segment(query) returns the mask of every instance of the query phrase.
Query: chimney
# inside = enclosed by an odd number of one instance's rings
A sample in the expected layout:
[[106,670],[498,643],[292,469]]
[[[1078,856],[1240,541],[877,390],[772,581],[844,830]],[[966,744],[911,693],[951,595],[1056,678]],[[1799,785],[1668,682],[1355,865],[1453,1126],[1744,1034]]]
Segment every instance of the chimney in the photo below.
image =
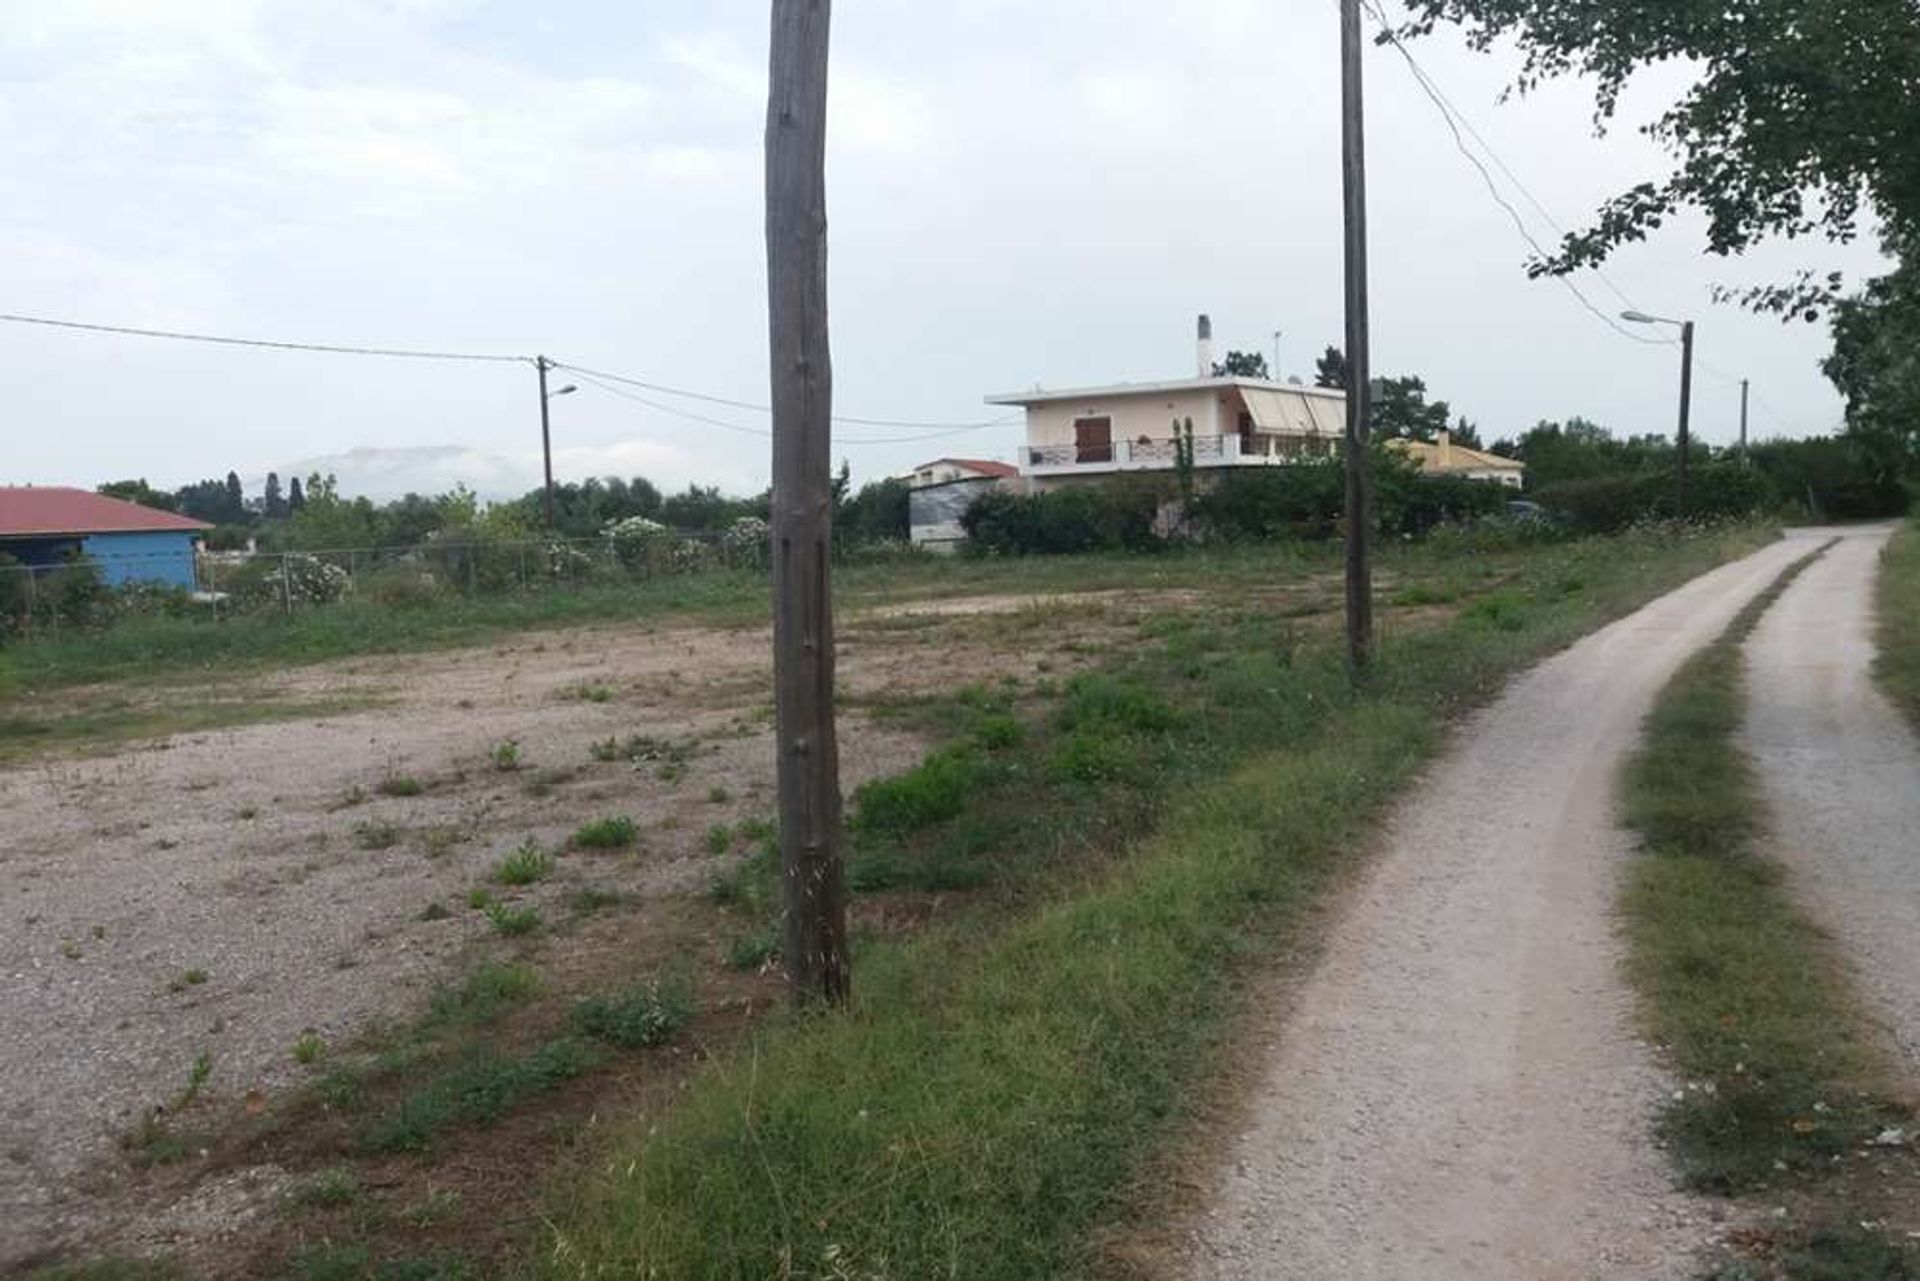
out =
[[1212,346],[1212,330],[1209,316],[1203,313],[1198,316],[1197,329],[1197,377],[1208,378],[1213,375]]
[[1452,465],[1451,442],[1451,435],[1448,429],[1439,429],[1436,436],[1438,449],[1437,460],[1438,470],[1444,471],[1450,470]]

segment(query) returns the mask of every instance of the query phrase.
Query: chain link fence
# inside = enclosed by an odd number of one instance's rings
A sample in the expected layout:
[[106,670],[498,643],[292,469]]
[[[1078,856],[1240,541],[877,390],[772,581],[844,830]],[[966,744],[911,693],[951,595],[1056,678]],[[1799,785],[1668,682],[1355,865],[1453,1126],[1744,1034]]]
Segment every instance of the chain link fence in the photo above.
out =
[[765,573],[770,559],[765,524],[754,520],[721,532],[631,528],[596,538],[508,541],[446,533],[413,546],[271,552],[231,551],[165,552],[120,556],[78,557],[47,565],[0,564],[0,636],[56,635],[64,628],[99,627],[124,617],[154,615],[218,617],[259,613],[288,615],[354,598],[402,608],[447,597],[523,594],[642,584],[669,576],[726,571]]

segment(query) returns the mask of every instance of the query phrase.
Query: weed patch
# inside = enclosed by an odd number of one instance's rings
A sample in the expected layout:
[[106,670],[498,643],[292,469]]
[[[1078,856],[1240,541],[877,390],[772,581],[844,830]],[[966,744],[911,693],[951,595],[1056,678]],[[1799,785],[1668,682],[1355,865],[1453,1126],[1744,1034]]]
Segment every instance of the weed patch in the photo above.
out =
[[555,858],[530,836],[494,868],[493,879],[502,885],[513,886],[529,885],[544,879],[555,869]]
[[379,794],[389,797],[412,797],[420,795],[426,790],[423,782],[415,776],[403,774],[390,774],[380,780],[375,789]]
[[623,1048],[641,1048],[665,1043],[694,1015],[694,1004],[690,985],[683,980],[638,985],[616,996],[592,998],[577,1003],[570,1014],[573,1027],[581,1034]]
[[514,937],[528,935],[539,929],[542,922],[538,910],[531,906],[492,902],[483,910],[495,931],[505,936]]
[[423,1150],[438,1135],[457,1126],[491,1124],[527,1100],[556,1088],[587,1070],[594,1062],[591,1051],[573,1040],[555,1040],[523,1056],[509,1056],[485,1046],[473,1049],[456,1065],[438,1075],[364,1130],[361,1143],[368,1152],[385,1153]]
[[576,847],[601,850],[626,848],[632,846],[637,839],[638,831],[636,824],[629,816],[614,816],[591,821],[580,826],[573,834],[571,840]]

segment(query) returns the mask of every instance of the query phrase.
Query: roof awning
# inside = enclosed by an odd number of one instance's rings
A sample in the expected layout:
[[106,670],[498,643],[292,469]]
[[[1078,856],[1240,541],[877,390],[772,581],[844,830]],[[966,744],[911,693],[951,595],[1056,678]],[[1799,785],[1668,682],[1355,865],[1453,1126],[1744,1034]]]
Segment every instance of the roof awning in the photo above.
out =
[[1239,391],[1256,427],[1263,431],[1310,435],[1339,434],[1337,407],[1320,397],[1261,388],[1243,387]]

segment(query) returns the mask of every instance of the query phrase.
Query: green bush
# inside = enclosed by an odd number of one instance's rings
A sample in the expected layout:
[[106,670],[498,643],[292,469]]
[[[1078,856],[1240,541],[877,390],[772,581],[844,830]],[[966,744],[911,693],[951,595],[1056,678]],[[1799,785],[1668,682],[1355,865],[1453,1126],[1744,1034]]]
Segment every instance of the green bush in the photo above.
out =
[[929,754],[918,766],[902,775],[867,782],[855,791],[854,814],[849,825],[858,831],[905,836],[960,815],[968,798],[989,773],[986,762],[969,744],[953,744]]
[[1150,551],[1162,543],[1154,528],[1162,497],[1151,483],[1115,481],[1096,484],[1078,484],[1059,489],[1023,495],[993,489],[979,496],[962,516],[970,553],[988,555],[1070,554],[1106,550]]
[[[1673,472],[1650,470],[1579,479],[1545,487],[1533,492],[1533,498],[1583,532],[1614,533],[1640,521],[1673,519],[1676,514],[1677,485]],[[1768,507],[1774,498],[1767,482],[1757,471],[1732,462],[1713,462],[1689,469],[1685,515],[1690,519],[1736,518],[1751,515]]]
[[590,998],[575,1004],[570,1019],[578,1032],[623,1048],[641,1048],[665,1043],[694,1015],[692,993],[684,980],[659,984],[642,984],[613,997]]
[[1767,479],[1779,503],[1803,508],[1814,519],[1847,520],[1886,518],[1906,514],[1911,497],[1899,474],[1886,468],[1857,441],[1843,436],[1795,440],[1773,440],[1754,445],[1750,452],[1754,469]]

